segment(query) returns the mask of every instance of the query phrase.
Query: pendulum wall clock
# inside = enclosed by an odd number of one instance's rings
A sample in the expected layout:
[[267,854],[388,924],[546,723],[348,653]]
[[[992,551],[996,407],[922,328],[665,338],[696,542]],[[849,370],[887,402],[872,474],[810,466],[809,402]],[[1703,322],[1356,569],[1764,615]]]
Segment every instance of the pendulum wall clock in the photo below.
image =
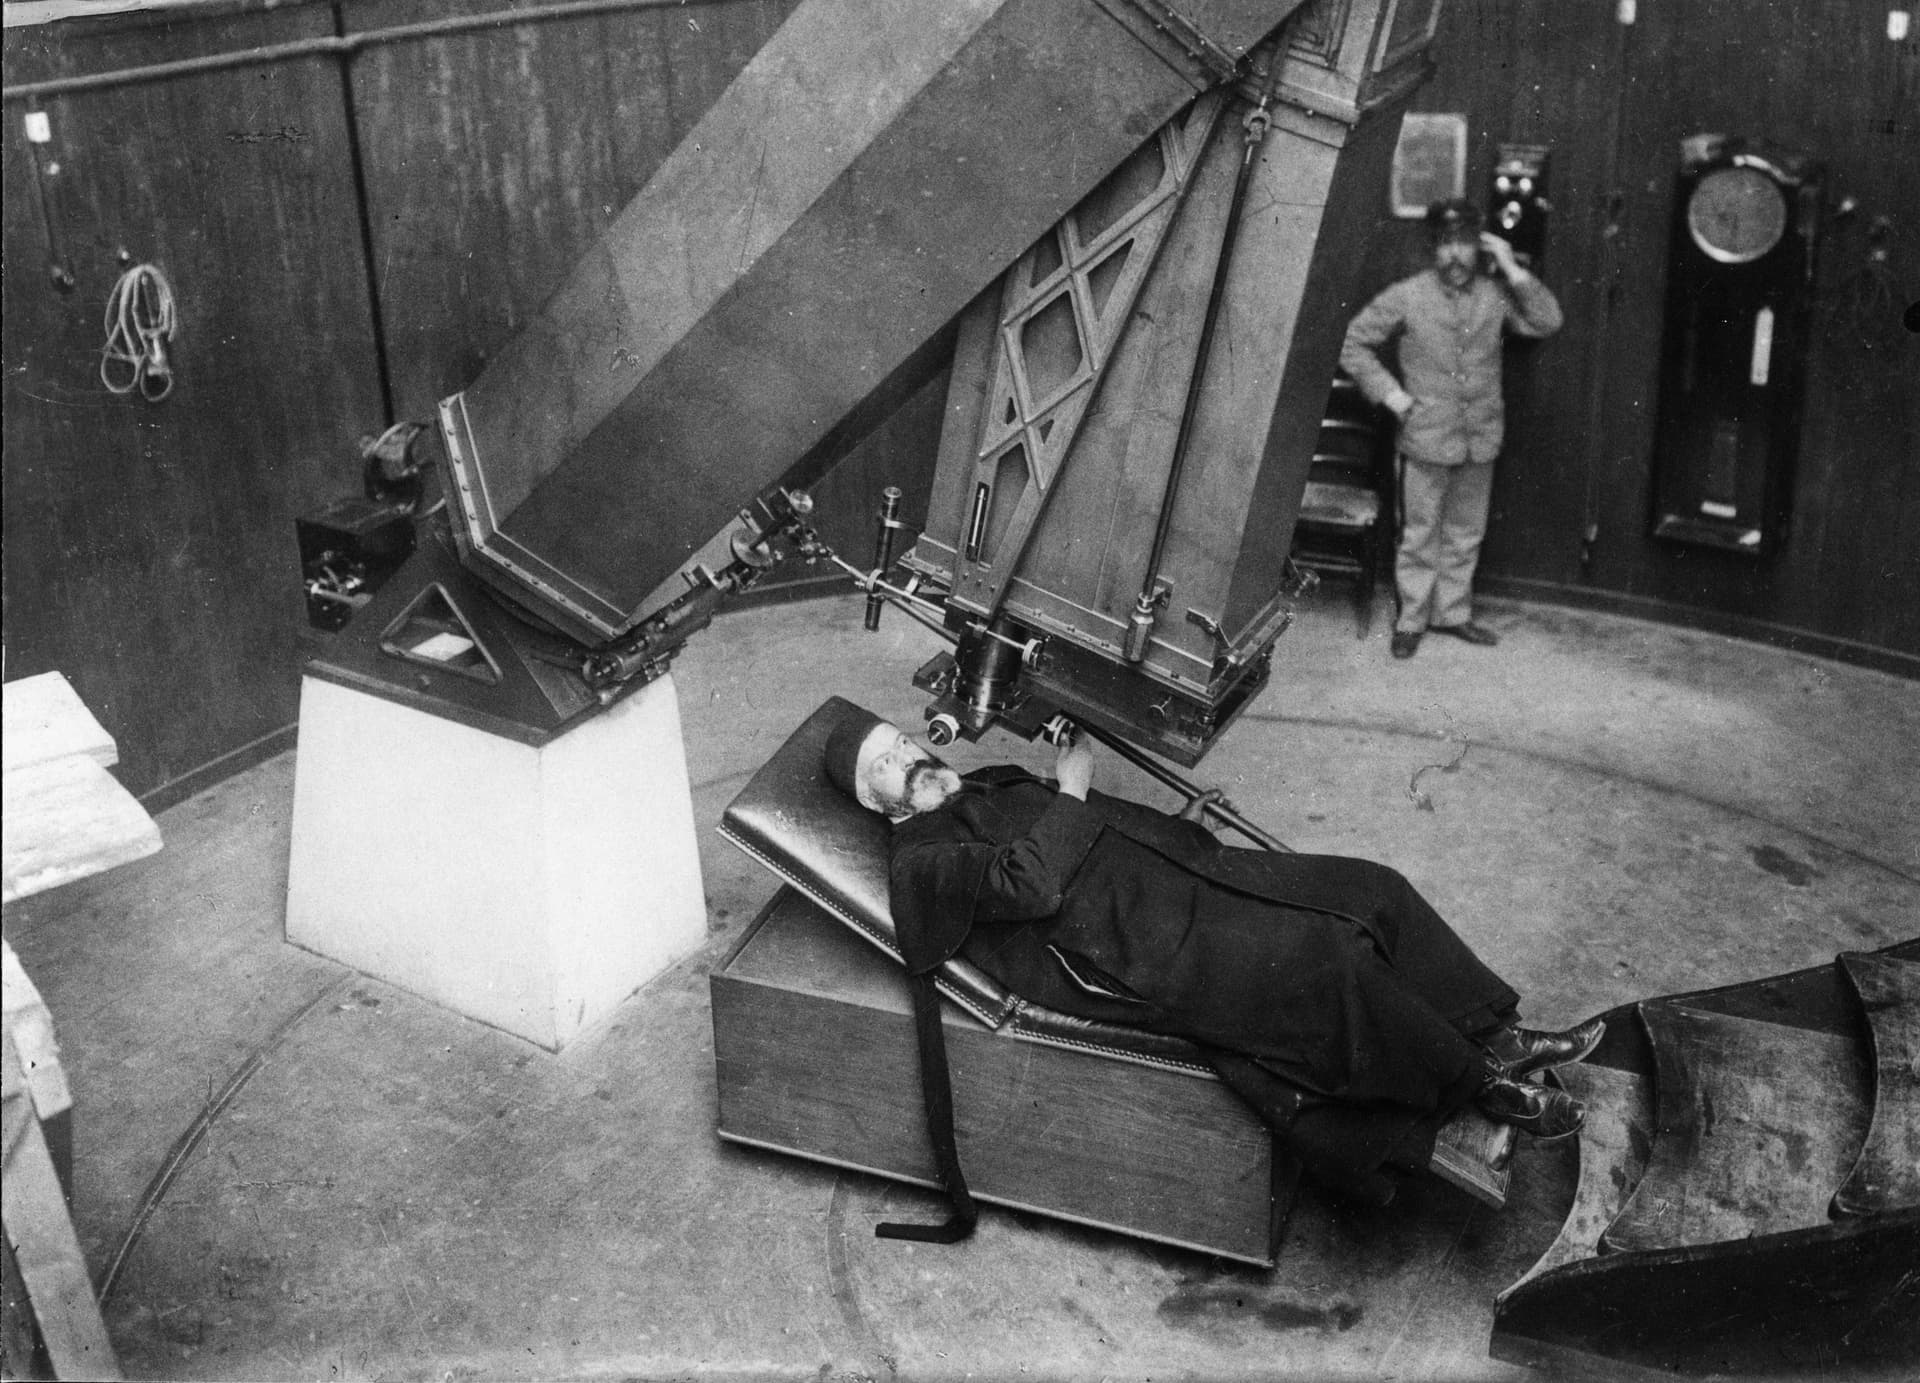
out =
[[1683,140],[1669,252],[1653,475],[1653,533],[1659,538],[1762,557],[1777,549],[1786,533],[1799,426],[1820,197],[1820,169],[1804,159],[1715,134]]

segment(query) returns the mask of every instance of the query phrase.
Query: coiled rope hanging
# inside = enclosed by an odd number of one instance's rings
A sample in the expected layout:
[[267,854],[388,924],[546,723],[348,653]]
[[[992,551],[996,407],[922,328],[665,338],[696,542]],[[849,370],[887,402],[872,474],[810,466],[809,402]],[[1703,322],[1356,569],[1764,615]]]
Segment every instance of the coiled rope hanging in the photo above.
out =
[[150,403],[166,398],[174,385],[167,347],[177,325],[173,295],[164,274],[154,265],[141,263],[123,273],[108,297],[104,318],[106,337],[100,369],[101,381],[110,392],[123,395],[137,391]]

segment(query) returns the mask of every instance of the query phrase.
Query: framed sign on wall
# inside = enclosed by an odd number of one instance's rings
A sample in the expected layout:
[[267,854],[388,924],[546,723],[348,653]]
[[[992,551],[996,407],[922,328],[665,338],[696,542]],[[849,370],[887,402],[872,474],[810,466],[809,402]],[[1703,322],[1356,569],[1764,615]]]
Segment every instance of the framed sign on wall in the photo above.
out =
[[1397,218],[1414,219],[1422,217],[1431,202],[1464,196],[1467,158],[1467,116],[1457,113],[1409,113],[1404,116],[1392,163],[1389,191],[1391,212]]

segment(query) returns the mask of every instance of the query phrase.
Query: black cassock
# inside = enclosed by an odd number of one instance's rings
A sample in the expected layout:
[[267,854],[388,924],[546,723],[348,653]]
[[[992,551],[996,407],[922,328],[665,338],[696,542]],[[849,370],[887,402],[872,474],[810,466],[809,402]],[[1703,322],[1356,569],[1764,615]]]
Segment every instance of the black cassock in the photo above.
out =
[[1393,1185],[1383,1169],[1423,1169],[1438,1128],[1479,1086],[1483,1056],[1471,1039],[1512,1020],[1518,999],[1401,875],[1370,860],[1229,848],[1200,825],[1093,791],[1084,804],[1020,769],[1005,767],[976,771],[951,803],[895,825],[891,859],[891,907],[907,966],[921,974],[957,952],[1025,998],[1070,1014],[1178,1035],[1199,1044],[1220,1074],[1316,1175],[1369,1200],[1385,1200]]

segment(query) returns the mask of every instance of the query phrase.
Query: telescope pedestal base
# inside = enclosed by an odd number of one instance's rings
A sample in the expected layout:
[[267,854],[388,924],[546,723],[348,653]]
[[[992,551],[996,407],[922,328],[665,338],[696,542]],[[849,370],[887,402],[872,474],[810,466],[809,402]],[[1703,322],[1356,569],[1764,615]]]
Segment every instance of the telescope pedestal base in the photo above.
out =
[[706,939],[705,906],[675,691],[668,676],[542,745],[533,746],[309,675],[303,680],[286,925],[288,941],[555,1051]]

